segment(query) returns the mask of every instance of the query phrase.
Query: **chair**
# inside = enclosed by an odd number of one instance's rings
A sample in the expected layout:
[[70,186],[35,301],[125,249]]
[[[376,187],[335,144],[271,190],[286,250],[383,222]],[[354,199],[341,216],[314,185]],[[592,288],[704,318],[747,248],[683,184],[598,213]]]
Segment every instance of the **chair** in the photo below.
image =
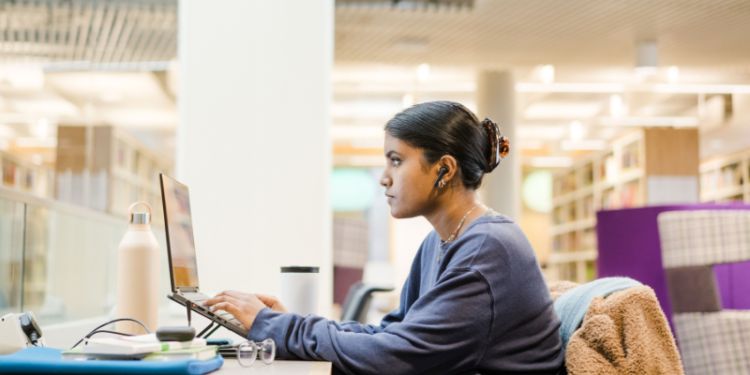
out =
[[686,374],[750,374],[750,310],[723,310],[713,265],[750,260],[750,211],[744,210],[666,211],[658,216],[659,233],[669,297],[672,305],[674,327]]
[[350,287],[342,305],[341,321],[357,321],[361,323],[366,323],[367,315],[372,297],[373,293],[380,292],[389,292],[393,290],[393,288],[387,287],[381,287],[365,284],[361,282],[357,282]]

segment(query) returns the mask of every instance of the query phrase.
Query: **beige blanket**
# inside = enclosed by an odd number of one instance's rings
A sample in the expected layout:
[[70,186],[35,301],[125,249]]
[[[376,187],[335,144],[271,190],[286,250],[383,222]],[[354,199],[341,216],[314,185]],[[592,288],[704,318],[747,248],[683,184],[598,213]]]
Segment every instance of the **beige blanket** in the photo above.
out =
[[570,375],[595,374],[639,374],[684,374],[681,362],[671,331],[652,289],[646,286],[638,286],[614,293],[605,298],[597,298],[592,301],[581,326],[572,336],[566,349],[566,367]]

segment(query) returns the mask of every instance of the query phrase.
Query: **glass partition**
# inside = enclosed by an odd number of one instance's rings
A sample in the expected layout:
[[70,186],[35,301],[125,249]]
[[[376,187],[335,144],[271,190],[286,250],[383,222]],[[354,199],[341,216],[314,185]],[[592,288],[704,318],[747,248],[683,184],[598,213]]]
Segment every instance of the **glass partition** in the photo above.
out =
[[24,204],[0,197],[0,316],[8,313],[21,311],[22,302],[23,252],[24,222]]
[[[0,190],[0,314],[11,312],[32,311],[42,325],[71,321],[84,318],[112,316],[116,302],[117,260],[117,247],[128,226],[127,218],[115,216],[58,202],[15,194],[6,198]],[[160,246],[161,254],[161,283],[155,287],[160,289],[160,295],[166,296],[169,289],[168,267],[166,256],[166,245],[163,223],[152,223],[152,229]],[[163,305],[169,301],[164,297]]]

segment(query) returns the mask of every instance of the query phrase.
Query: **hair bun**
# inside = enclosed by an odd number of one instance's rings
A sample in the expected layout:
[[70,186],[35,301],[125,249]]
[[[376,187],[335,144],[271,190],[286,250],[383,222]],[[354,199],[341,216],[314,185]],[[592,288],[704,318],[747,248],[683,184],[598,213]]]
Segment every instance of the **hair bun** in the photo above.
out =
[[489,146],[489,153],[487,156],[487,164],[485,170],[486,174],[492,172],[500,163],[502,159],[506,157],[510,150],[510,144],[508,138],[501,134],[499,126],[494,122],[488,118],[486,118],[480,123],[488,136]]

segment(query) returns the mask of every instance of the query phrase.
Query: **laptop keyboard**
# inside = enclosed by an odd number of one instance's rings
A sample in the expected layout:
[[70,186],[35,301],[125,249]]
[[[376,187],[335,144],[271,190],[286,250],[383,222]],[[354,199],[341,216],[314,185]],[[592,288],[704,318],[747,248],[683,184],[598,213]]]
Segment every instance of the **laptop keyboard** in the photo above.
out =
[[241,322],[237,319],[230,313],[223,310],[210,311],[205,305],[205,301],[209,299],[209,297],[201,293],[182,293],[182,296],[186,299],[192,302],[196,305],[203,310],[219,317],[238,327],[244,328]]

